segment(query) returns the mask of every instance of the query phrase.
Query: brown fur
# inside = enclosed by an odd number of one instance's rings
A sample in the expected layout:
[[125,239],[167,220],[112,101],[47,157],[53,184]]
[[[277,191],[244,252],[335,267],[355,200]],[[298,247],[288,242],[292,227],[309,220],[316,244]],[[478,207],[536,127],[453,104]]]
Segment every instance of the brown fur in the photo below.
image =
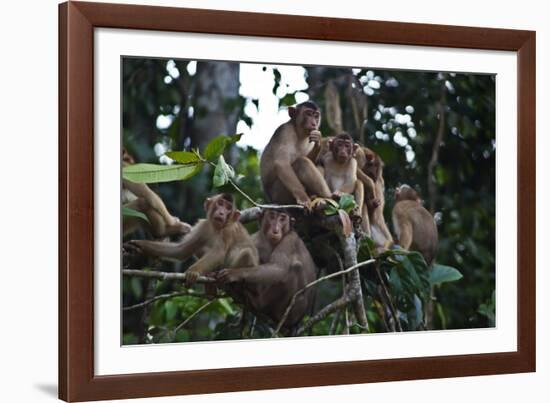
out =
[[429,267],[435,258],[437,252],[438,238],[437,228],[433,217],[422,205],[421,200],[415,190],[405,184],[396,190],[396,203],[393,209],[392,218],[395,232],[397,236],[399,245],[406,250],[420,251]]

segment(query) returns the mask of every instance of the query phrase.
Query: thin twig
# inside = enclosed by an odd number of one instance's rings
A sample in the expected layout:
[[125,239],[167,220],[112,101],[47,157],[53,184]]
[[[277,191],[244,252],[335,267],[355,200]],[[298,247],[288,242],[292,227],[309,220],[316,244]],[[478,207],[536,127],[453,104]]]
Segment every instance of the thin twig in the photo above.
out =
[[[207,298],[206,294],[200,293],[195,293],[188,290],[180,291],[171,293],[161,294],[137,304],[129,306],[123,307],[123,311],[127,311],[139,308],[144,307],[155,302],[155,301],[167,299],[180,296],[191,296],[201,298]],[[220,297],[218,294],[216,297]]]
[[375,267],[375,270],[379,279],[384,296],[388,303],[392,317],[400,333],[401,332],[403,331],[402,327],[396,312],[395,306],[394,306],[392,298],[386,286],[383,278],[380,271],[380,270],[378,263]]
[[299,209],[304,210],[305,208],[304,206],[295,204],[278,205],[270,204],[260,204],[256,202],[249,196],[231,179],[229,179],[229,183],[246,199],[256,207],[264,209],[275,209],[273,210],[282,209]]
[[308,320],[306,324],[302,327],[297,330],[296,335],[299,336],[306,332],[308,330],[316,323],[324,319],[329,316],[333,312],[341,310],[347,306],[352,300],[349,294],[344,294],[344,295],[323,308],[316,314]]
[[274,337],[278,334],[282,327],[295,303],[298,296],[302,294],[308,289],[320,283],[330,279],[350,273],[359,268],[375,262],[375,259],[369,259],[371,260],[364,261],[357,264],[344,270],[336,272],[320,278],[308,284],[294,294],[282,318],[273,332],[271,337]]
[[329,327],[329,335],[333,335],[337,329],[337,325],[339,321],[342,310],[340,310],[336,312],[334,317]]
[[190,321],[199,313],[210,305],[216,301],[217,300],[210,300],[204,304],[194,312],[179,325],[175,328],[174,333],[175,334],[182,328]]

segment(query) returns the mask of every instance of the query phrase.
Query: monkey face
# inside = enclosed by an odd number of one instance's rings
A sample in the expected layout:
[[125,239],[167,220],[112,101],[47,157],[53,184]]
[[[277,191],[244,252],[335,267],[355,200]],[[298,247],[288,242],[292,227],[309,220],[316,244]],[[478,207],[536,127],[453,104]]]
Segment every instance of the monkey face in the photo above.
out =
[[296,107],[289,107],[289,114],[297,130],[304,133],[308,134],[314,130],[318,130],[320,126],[320,122],[321,118],[319,109],[314,109],[313,104],[309,105],[306,101],[306,105],[299,105]]
[[337,162],[341,163],[345,163],[349,161],[352,157],[354,149],[354,146],[352,141],[345,139],[337,139],[332,142],[331,146],[333,157]]
[[318,130],[320,126],[320,111],[309,108],[304,108],[302,114],[303,112],[303,121],[302,125],[307,131]]
[[208,198],[205,202],[205,208],[207,212],[207,218],[209,219],[216,229],[221,229],[225,227],[231,220],[236,221],[239,217],[240,213],[235,209],[232,202],[223,197],[223,195],[219,195],[212,198]]
[[263,233],[271,244],[272,246],[276,246],[290,231],[292,219],[289,215],[283,212],[279,212],[275,210],[267,210],[262,217],[261,227]]

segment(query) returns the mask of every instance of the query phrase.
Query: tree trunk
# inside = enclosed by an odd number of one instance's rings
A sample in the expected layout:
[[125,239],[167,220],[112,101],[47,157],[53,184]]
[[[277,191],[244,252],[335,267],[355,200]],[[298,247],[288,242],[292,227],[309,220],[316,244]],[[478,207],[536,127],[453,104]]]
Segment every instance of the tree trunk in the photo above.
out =
[[194,80],[196,84],[193,96],[194,113],[191,134],[191,146],[202,150],[211,139],[219,135],[226,135],[235,134],[240,103],[239,98],[239,64],[226,62],[198,62],[196,74]]

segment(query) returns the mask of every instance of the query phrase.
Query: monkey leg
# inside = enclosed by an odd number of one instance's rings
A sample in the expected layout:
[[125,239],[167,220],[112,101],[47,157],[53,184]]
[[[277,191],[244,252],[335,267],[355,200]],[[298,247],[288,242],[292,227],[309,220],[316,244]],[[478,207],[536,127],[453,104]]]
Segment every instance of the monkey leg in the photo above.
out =
[[299,157],[292,165],[297,177],[304,186],[308,195],[316,195],[321,197],[330,198],[331,196],[331,192],[323,176],[319,170],[311,160],[305,157]]
[[228,267],[232,268],[236,268],[256,266],[259,264],[257,256],[251,248],[247,247],[240,249],[239,250],[237,246],[233,251],[230,252],[228,260]]
[[[270,186],[265,186],[265,190],[266,196],[269,202],[273,203],[284,204],[291,204],[295,202],[295,199],[286,186],[282,181],[277,178]],[[268,192],[267,188],[270,188],[269,194]]]
[[393,242],[393,238],[389,229],[385,221],[383,214],[383,205],[380,205],[375,212],[372,220],[373,224],[376,224],[381,234],[385,239],[384,243],[385,243],[384,247],[389,247]]
[[364,204],[361,213],[362,220],[361,223],[361,227],[367,236],[371,237],[371,229],[369,215],[368,208],[366,204]]
[[143,198],[148,205],[148,209],[152,209],[156,211],[168,226],[174,224],[177,219],[170,214],[167,209],[166,206],[160,196],[152,190],[146,184],[142,183],[136,183],[125,180],[123,180],[123,187],[129,190],[136,195],[141,198]]

